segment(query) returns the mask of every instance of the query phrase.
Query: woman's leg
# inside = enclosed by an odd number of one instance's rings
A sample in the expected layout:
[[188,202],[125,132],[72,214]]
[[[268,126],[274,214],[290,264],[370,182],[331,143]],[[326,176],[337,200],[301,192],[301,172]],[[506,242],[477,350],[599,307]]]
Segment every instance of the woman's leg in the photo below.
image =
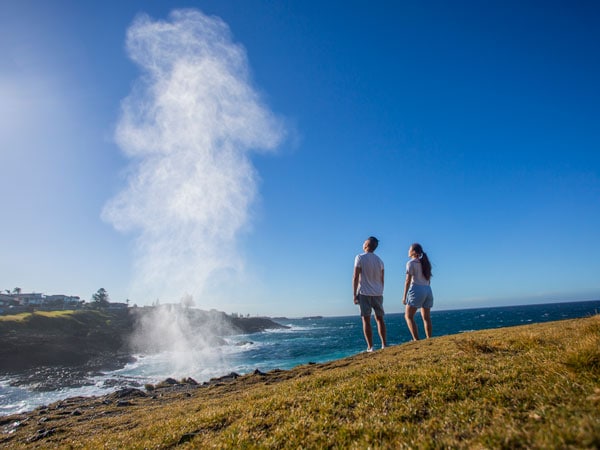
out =
[[410,332],[414,340],[419,340],[418,330],[417,325],[414,319],[415,314],[418,309],[414,307],[406,304],[405,311],[405,319]]
[[426,308],[425,307],[421,308],[421,313],[424,325],[426,336],[427,338],[431,338],[432,334],[432,326],[431,319],[430,308]]

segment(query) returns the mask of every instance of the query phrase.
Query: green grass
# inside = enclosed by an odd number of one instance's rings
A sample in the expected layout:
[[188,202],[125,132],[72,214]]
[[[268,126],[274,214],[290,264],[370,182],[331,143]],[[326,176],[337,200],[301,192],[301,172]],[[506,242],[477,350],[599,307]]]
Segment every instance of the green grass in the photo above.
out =
[[[248,375],[233,381],[183,392],[156,389],[150,393],[157,398],[134,398],[128,408],[107,405],[100,399],[72,405],[81,413],[72,417],[67,409],[35,412],[11,435],[0,435],[0,444],[15,448],[40,446],[46,448],[247,448],[391,448],[458,449],[573,448],[600,448],[600,315],[588,318],[510,328],[480,331],[403,344],[370,354],[362,354],[326,364],[300,366],[290,371],[275,371],[265,375]],[[26,441],[41,427],[54,429],[52,436],[33,442]]]

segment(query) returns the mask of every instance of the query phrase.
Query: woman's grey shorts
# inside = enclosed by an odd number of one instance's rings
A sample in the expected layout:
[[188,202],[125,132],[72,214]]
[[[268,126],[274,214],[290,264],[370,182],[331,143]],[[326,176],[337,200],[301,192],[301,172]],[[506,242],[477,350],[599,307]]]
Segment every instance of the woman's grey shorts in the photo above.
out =
[[380,317],[384,316],[383,301],[383,296],[370,296],[359,294],[358,298],[360,307],[361,316],[366,316],[370,317],[373,309],[376,316]]
[[407,304],[413,307],[418,308],[431,308],[433,305],[433,295],[431,287],[428,285],[418,285],[412,284],[409,289],[407,295]]

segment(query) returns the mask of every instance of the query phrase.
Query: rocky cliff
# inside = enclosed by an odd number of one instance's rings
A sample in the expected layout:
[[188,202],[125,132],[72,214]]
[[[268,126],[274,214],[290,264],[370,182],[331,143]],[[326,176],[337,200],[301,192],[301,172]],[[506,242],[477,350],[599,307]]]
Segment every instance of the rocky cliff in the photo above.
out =
[[[168,310],[162,308],[134,308],[115,310],[106,309],[25,313],[17,316],[4,316],[0,322],[0,373],[16,372],[43,366],[81,366],[86,365],[91,369],[115,369],[123,365],[129,358],[130,353],[138,349],[134,348],[132,338],[143,323],[149,328],[145,333],[152,332],[152,321],[145,320],[150,317],[163,315]],[[178,309],[179,313],[185,317],[190,328],[202,330],[205,335],[218,342],[221,335],[251,333],[282,326],[267,318],[244,318],[232,317],[217,311],[186,310]]]

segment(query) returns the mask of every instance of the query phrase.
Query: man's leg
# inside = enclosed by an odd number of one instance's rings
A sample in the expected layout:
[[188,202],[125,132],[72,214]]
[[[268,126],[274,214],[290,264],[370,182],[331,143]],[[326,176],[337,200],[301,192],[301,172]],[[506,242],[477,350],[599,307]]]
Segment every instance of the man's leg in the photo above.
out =
[[418,330],[417,325],[414,319],[415,314],[417,310],[417,308],[407,305],[405,309],[405,319],[410,332],[414,340],[419,340]]
[[432,334],[432,325],[431,321],[430,308],[421,308],[421,313],[427,338],[430,338]]
[[371,320],[371,316],[370,315],[368,316],[360,316],[362,317],[363,325],[363,330],[364,334],[368,347],[368,349],[372,349],[373,345],[372,332]]
[[381,340],[382,346],[383,349],[387,346],[386,335],[386,326],[384,321],[384,317],[376,315],[375,317],[377,325],[378,332]]

